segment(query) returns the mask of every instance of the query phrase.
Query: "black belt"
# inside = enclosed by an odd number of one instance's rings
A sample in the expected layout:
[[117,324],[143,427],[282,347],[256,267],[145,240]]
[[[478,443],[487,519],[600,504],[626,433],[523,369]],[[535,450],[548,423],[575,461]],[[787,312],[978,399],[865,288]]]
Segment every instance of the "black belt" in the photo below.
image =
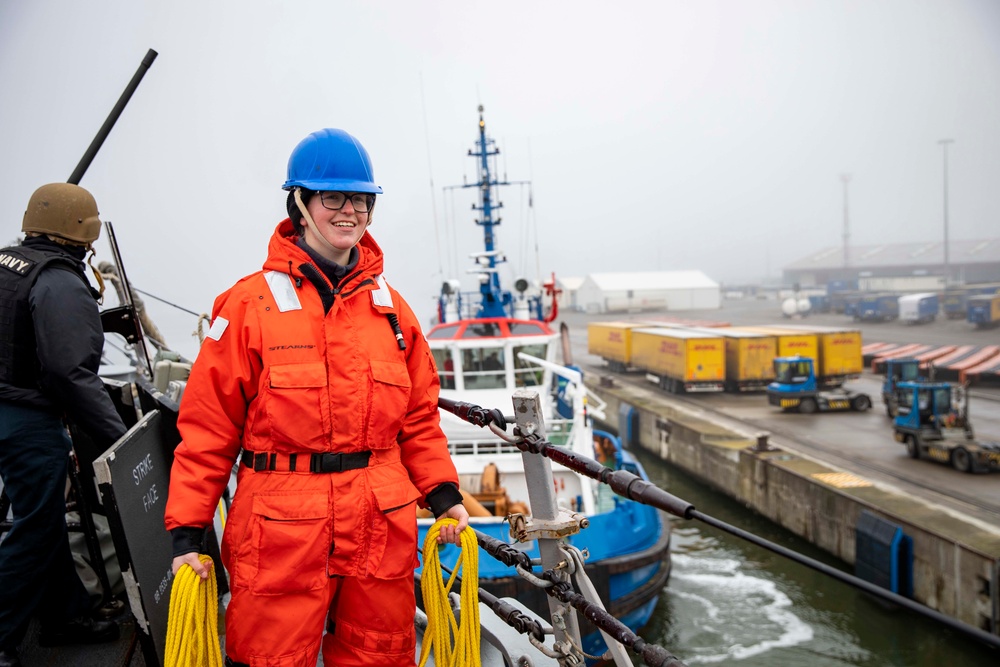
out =
[[241,456],[242,463],[255,471],[274,471],[279,470],[296,471],[299,457],[309,457],[308,473],[332,473],[364,468],[368,466],[372,451],[349,453],[316,453],[308,454],[260,453],[244,450]]

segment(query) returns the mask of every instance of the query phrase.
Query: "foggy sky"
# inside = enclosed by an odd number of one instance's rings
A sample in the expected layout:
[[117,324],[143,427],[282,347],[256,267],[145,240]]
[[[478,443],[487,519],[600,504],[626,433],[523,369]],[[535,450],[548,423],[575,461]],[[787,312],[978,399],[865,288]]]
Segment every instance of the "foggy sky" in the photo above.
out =
[[[943,235],[943,138],[955,139],[949,150],[949,226],[951,240],[997,237],[1000,230],[1000,4],[992,0],[532,2],[294,1],[192,2],[34,0],[0,3],[0,225],[0,243],[15,240],[29,195],[40,184],[67,179],[150,47],[160,54],[81,183],[96,195],[103,218],[113,221],[129,278],[138,287],[197,312],[209,312],[215,296],[262,265],[268,237],[285,214],[282,184],[289,154],[300,138],[322,127],[346,128],[366,145],[383,189],[370,231],[387,253],[387,275],[426,323],[442,278],[457,277],[471,290],[467,254],[482,247],[470,206],[475,191],[441,190],[475,177],[475,163],[467,154],[477,138],[477,105],[484,104],[487,128],[502,150],[500,177],[532,181],[532,209],[526,185],[504,188],[498,241],[511,260],[510,275],[579,276],[598,271],[700,269],[719,282],[757,281],[821,247],[842,244],[844,216],[842,174],[850,173],[848,216],[852,244],[940,240]],[[194,318],[151,301],[149,309],[172,346],[194,357]],[[102,235],[97,259],[112,258]]]

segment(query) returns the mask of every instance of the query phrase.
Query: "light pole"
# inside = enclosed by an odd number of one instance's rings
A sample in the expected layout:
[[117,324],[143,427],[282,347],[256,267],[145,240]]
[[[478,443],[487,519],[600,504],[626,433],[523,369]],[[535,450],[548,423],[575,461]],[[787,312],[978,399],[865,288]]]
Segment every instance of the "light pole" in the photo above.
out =
[[843,186],[843,206],[844,212],[843,235],[843,250],[844,266],[846,269],[849,265],[849,219],[848,196],[848,185],[851,179],[851,175],[845,173],[840,175]]
[[948,199],[948,148],[949,144],[954,143],[954,139],[942,139],[937,142],[943,147],[943,199],[944,221],[944,243],[943,247],[944,255],[944,261],[945,285],[951,284],[951,275],[949,259]]

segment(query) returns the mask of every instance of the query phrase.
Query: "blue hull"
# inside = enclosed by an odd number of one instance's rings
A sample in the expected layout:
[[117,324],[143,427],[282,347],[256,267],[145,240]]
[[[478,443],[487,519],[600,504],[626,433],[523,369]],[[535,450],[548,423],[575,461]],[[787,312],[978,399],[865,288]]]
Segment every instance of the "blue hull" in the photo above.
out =
[[[574,546],[589,554],[586,561],[588,575],[609,612],[636,632],[648,622],[660,594],[667,583],[671,569],[669,524],[657,509],[612,495],[608,489],[607,511],[589,516],[590,524],[587,529],[566,539]],[[479,586],[497,597],[514,597],[543,617],[548,617],[547,597],[545,593],[524,581],[513,568],[501,563],[481,550],[479,561]],[[581,618],[581,627],[585,649],[589,654],[598,655],[607,650],[603,639],[593,626]],[[514,544],[507,523],[480,523],[473,519],[475,529],[503,542]],[[449,544],[439,547],[440,562],[450,568],[458,561],[460,551],[457,546]],[[534,559],[541,558],[536,542],[516,546]],[[644,470],[625,453],[626,460],[622,466],[646,478]],[[430,525],[419,525],[419,544],[423,545]]]

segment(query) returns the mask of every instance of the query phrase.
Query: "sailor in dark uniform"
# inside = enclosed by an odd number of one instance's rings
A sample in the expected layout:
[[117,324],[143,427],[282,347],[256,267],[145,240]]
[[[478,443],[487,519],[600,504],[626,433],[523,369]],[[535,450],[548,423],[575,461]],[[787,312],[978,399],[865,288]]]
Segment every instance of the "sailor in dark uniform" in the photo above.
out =
[[58,183],[40,187],[31,197],[21,225],[26,237],[22,245],[0,250],[0,474],[13,511],[13,525],[0,544],[0,667],[21,665],[17,651],[32,615],[37,613],[41,624],[40,644],[101,643],[119,638],[117,624],[90,618],[91,600],[75,569],[68,542],[65,497],[71,443],[63,418],[70,417],[103,451],[127,430],[97,374],[104,341],[96,300],[101,295],[88,284],[82,260],[99,235],[101,225],[94,196],[80,186]]

